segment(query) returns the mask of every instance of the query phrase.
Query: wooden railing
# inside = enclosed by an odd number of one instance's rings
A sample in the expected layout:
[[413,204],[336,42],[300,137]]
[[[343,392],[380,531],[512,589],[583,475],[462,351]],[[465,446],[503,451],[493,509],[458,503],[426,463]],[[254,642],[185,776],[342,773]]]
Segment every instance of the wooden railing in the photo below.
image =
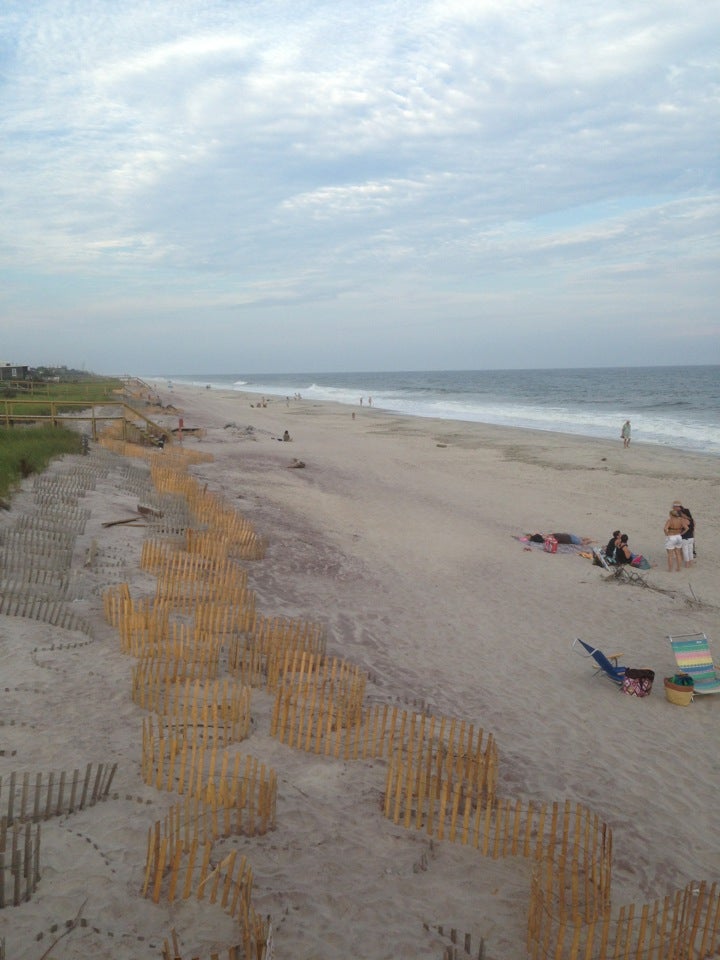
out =
[[169,442],[173,437],[172,432],[156,423],[146,416],[123,401],[108,400],[99,402],[59,400],[55,401],[4,398],[1,402],[0,425],[8,428],[17,424],[42,423],[58,426],[65,424],[68,420],[90,424],[92,439],[97,440],[100,432],[111,423],[119,425],[123,440],[135,439],[131,435],[133,427],[142,434]]

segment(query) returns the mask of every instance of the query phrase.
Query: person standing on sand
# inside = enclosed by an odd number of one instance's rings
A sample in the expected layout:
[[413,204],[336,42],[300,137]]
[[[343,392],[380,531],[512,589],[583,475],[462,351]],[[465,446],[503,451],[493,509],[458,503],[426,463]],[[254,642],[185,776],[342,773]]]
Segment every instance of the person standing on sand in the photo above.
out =
[[631,426],[629,418],[623,425],[621,431],[621,437],[625,448],[629,447],[631,438]]
[[694,545],[695,525],[694,519],[690,510],[686,508],[678,501],[674,501],[672,509],[680,513],[681,517],[686,520],[688,526],[682,535],[682,551],[685,567],[690,567],[694,561],[695,553]]
[[675,571],[680,572],[682,564],[682,535],[687,530],[689,525],[686,519],[675,509],[671,509],[664,526],[665,540],[665,548],[667,552],[668,566],[668,571],[673,572],[673,559],[675,562]]

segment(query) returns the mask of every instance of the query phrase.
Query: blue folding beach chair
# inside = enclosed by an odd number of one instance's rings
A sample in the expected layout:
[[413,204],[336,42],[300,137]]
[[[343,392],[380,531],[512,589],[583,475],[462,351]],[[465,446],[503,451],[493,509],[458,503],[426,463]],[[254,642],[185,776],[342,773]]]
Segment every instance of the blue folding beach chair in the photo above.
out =
[[594,676],[601,673],[618,685],[621,685],[625,676],[626,667],[618,665],[618,660],[623,654],[618,654],[606,655],[601,651],[584,642],[580,638],[576,638],[573,644],[573,648],[577,648],[578,643],[583,649],[578,651],[581,655],[591,657],[597,665]]

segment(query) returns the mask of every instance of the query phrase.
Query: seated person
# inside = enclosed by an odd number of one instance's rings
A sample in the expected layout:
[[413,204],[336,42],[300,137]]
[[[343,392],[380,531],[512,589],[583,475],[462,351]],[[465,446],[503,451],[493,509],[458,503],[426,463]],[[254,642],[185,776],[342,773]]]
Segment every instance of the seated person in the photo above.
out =
[[604,550],[604,554],[608,562],[613,563],[615,562],[615,556],[619,543],[619,539],[621,535],[620,529],[613,532],[612,536]]
[[622,534],[618,541],[618,545],[615,552],[615,564],[628,564],[632,562],[633,556],[628,545],[628,534]]

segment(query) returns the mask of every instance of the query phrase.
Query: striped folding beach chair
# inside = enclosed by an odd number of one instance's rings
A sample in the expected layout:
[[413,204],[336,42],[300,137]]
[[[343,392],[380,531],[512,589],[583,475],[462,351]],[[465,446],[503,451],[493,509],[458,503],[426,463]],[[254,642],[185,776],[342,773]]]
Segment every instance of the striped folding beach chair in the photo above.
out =
[[693,680],[695,694],[701,694],[720,693],[720,673],[714,663],[707,636],[703,633],[688,635],[668,636],[679,668],[682,672],[690,675]]

